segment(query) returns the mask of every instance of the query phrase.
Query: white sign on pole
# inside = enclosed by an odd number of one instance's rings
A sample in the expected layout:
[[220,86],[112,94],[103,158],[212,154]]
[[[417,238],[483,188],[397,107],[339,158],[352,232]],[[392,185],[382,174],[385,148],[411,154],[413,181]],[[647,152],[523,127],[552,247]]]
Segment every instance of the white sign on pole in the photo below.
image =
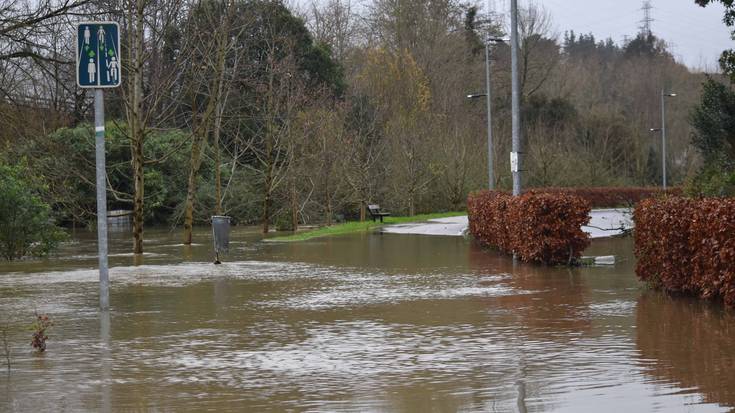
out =
[[510,158],[511,172],[516,173],[514,172],[519,172],[519,153],[517,152],[511,152],[510,154]]

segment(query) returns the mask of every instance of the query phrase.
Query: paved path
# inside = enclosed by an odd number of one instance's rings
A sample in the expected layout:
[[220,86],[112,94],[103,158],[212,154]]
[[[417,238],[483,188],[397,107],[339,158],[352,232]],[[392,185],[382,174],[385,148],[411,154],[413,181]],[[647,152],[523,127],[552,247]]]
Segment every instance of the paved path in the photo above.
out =
[[383,228],[383,232],[387,233],[402,234],[432,235],[455,236],[463,236],[468,227],[468,216],[459,216],[455,217],[433,219],[426,222],[391,225]]
[[[404,234],[428,235],[447,236],[463,236],[468,229],[468,216],[454,217],[435,219],[426,222],[391,225],[383,228],[383,233]],[[633,227],[631,211],[628,209],[603,209],[603,210],[592,210],[589,226],[583,226],[582,229],[590,235],[590,238],[603,238],[621,234],[622,232],[621,227],[628,229]]]

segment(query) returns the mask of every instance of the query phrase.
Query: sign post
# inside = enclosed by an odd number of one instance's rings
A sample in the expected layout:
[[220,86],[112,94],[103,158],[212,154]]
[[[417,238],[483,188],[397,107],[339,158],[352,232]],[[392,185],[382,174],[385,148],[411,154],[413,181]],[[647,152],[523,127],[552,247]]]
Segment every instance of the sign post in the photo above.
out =
[[77,26],[76,52],[77,64],[76,70],[77,84],[80,88],[94,88],[95,130],[96,171],[97,222],[98,240],[98,252],[100,291],[100,309],[109,310],[109,286],[106,187],[104,94],[102,88],[113,88],[120,85],[121,73],[119,27],[116,22],[79,22]]

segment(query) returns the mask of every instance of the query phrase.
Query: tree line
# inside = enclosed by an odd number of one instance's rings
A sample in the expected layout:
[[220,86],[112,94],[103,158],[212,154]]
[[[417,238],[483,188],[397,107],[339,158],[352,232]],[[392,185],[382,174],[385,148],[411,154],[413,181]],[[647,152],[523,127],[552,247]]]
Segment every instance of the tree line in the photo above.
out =
[[[0,122],[0,160],[9,165],[23,164],[28,174],[45,184],[36,187],[60,222],[86,224],[94,221],[94,143],[91,125],[91,94],[75,87],[73,22],[82,19],[119,21],[122,35],[122,88],[106,91],[108,146],[108,198],[112,209],[133,210],[133,251],[142,253],[144,224],[182,225],[184,242],[192,242],[192,227],[214,214],[227,214],[244,223],[260,224],[265,233],[274,227],[292,230],[303,224],[365,218],[365,204],[377,203],[397,215],[463,209],[469,192],[487,186],[486,111],[483,103],[465,98],[468,93],[484,91],[485,63],[483,38],[505,35],[505,18],[458,0],[375,0],[358,6],[349,0],[327,0],[297,9],[277,0],[45,0],[37,4],[4,0],[0,1]],[[634,33],[623,43],[572,32],[554,33],[551,16],[535,5],[521,11],[521,93],[525,157],[524,186],[555,186],[658,185],[661,181],[661,138],[649,131],[660,126],[660,91],[676,91],[677,98],[666,101],[670,182],[681,183],[698,173],[703,158],[691,141],[690,111],[699,101],[704,77],[677,62],[664,42],[651,33]],[[492,46],[494,157],[498,188],[510,188],[510,50],[507,44]]]

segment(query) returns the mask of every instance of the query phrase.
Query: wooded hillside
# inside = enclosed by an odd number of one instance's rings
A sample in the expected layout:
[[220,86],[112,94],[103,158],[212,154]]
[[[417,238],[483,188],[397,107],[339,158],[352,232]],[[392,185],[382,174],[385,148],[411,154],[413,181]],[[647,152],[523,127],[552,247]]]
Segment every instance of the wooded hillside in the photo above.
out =
[[[36,8],[13,0],[0,3],[0,123],[0,161],[14,165],[22,158],[29,172],[45,181],[43,195],[60,221],[91,223],[95,206],[91,92],[76,88],[74,81],[74,19],[110,19],[121,23],[123,50],[123,87],[105,92],[108,128],[108,193],[110,208],[134,210],[135,252],[141,252],[143,223],[183,224],[185,241],[191,241],[191,226],[219,212],[244,222],[289,229],[301,224],[360,217],[365,202],[377,203],[397,215],[463,209],[468,192],[487,187],[486,109],[484,99],[466,99],[469,93],[485,93],[485,37],[505,35],[503,19],[456,0],[373,0],[358,9],[347,0],[329,0],[295,11],[274,0],[127,0],[95,2],[46,0]],[[704,76],[675,61],[664,42],[651,33],[633,33],[625,44],[574,32],[555,33],[550,15],[533,7],[521,12],[521,68],[525,187],[556,186],[659,185],[661,181],[661,136],[649,130],[661,126],[661,90],[678,94],[667,101],[668,168],[670,184],[680,184],[699,170],[699,156],[691,144],[690,111],[699,102]],[[497,186],[510,188],[510,50],[506,44],[492,45],[493,116]]]

